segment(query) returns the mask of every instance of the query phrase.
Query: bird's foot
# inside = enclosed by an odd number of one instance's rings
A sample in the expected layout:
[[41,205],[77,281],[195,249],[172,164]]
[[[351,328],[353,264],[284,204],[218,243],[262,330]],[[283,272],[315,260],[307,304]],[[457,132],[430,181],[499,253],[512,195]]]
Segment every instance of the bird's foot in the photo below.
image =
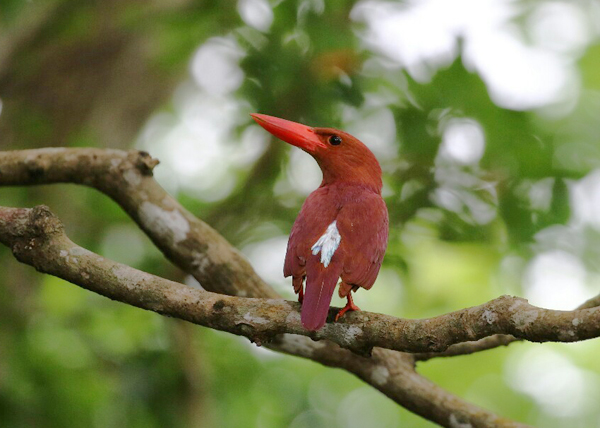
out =
[[350,292],[347,296],[347,303],[344,308],[341,309],[337,314],[334,321],[338,321],[346,312],[351,311],[360,311],[360,308],[354,304],[351,294]]
[[298,301],[301,305],[302,304],[304,295],[303,291],[303,287],[301,287],[298,291]]

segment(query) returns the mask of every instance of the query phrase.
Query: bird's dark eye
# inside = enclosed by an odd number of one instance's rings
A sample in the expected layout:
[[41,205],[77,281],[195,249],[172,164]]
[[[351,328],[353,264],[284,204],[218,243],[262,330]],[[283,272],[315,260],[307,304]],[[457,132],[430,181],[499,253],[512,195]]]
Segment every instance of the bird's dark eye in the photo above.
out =
[[336,135],[333,135],[329,137],[329,140],[328,140],[331,145],[338,145],[342,143],[342,139],[340,136]]

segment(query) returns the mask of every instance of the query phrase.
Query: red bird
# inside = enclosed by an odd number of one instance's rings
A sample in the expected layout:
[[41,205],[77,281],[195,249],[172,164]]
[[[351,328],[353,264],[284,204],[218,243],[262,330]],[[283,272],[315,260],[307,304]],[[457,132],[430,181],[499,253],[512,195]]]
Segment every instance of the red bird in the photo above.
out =
[[[340,297],[347,297],[347,304],[336,316],[335,321],[349,310],[360,310],[353,302],[350,292],[362,287],[369,290],[375,281],[381,266],[388,240],[388,214],[386,205],[381,196],[382,184],[382,172],[379,164],[372,152],[360,141],[347,133],[331,128],[313,128],[297,123],[261,114],[251,114],[255,121],[273,135],[288,143],[298,147],[313,156],[322,170],[323,178],[321,185],[306,199],[294,224],[289,238],[284,267],[284,277],[292,276],[294,288],[302,305],[301,322],[307,330],[318,330],[325,324],[331,299],[339,278],[341,282],[339,292]],[[306,291],[302,290],[306,278]]]

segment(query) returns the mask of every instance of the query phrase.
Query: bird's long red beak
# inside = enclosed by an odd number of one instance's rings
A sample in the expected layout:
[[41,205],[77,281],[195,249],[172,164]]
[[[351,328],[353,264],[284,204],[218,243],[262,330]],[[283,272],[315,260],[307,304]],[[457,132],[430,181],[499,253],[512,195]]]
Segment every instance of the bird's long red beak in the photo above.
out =
[[294,122],[262,114],[251,114],[254,120],[267,131],[278,138],[288,143],[298,147],[310,153],[314,153],[318,147],[326,147],[315,133],[313,128]]

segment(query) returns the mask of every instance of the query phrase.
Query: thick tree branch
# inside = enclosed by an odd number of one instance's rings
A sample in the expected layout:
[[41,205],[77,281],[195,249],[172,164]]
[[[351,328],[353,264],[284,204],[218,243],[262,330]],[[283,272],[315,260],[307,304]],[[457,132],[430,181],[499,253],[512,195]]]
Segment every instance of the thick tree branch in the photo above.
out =
[[252,297],[278,297],[276,293],[258,277],[246,259],[212,228],[191,214],[161,188],[152,176],[152,170],[159,163],[144,152],[95,149],[46,148],[42,149],[5,152],[0,152],[0,185],[27,185],[61,183],[75,183],[95,188],[112,198],[124,209],[165,255],[172,262],[194,276],[205,289],[225,294]]
[[363,311],[353,313],[343,318],[341,322],[330,323],[317,332],[304,330],[300,322],[299,304],[278,299],[243,298],[223,295],[193,288],[145,273],[101,257],[78,246],[68,239],[60,222],[44,205],[32,209],[0,208],[0,242],[10,247],[18,260],[35,267],[39,271],[57,276],[115,300],[215,329],[247,337],[256,343],[271,342],[278,334],[289,333],[308,336],[315,340],[326,339],[360,354],[370,354],[374,347],[406,352],[444,351],[451,345],[476,340],[499,333],[537,342],[549,341],[572,342],[600,336],[600,308],[596,307],[567,312],[536,308],[520,298],[503,296],[482,305],[427,319],[409,320]]
[[[441,352],[415,353],[413,355],[417,361],[425,361],[433,358],[442,357],[448,357],[472,354],[478,352],[493,349],[502,346],[507,346],[512,343],[523,340],[523,339],[510,335],[501,334],[498,334],[475,341],[453,344],[445,350]],[[587,309],[600,306],[600,294],[588,300],[575,309]]]
[[[17,152],[0,152],[0,185],[25,185],[59,183],[78,183],[94,187],[116,200],[151,238],[169,259],[202,282],[205,288],[218,292],[251,296],[272,297],[277,295],[254,272],[243,258],[208,226],[188,213],[151,179],[151,170],[156,163],[144,153],[89,149],[43,149]],[[399,404],[425,418],[447,427],[465,426],[480,427],[521,427],[525,425],[509,421],[462,400],[434,385],[415,372],[412,356],[382,349],[375,349],[372,358],[361,357],[328,341],[313,342],[309,338],[284,333],[269,345],[271,349],[311,359],[325,365],[346,369],[379,390]],[[190,227],[183,242],[180,240],[183,220],[190,222]],[[147,215],[140,215],[145,201],[158,209],[145,210]],[[225,264],[225,269],[213,268]],[[216,234],[218,240],[211,243]]]
[[[0,242],[10,247],[17,259],[33,266],[39,271],[57,276],[112,299],[209,327],[248,337],[255,341],[274,340],[273,347],[279,351],[312,359],[333,367],[340,367],[352,372],[407,408],[445,426],[453,427],[463,423],[476,427],[520,427],[524,426],[498,417],[449,394],[417,374],[411,356],[383,349],[375,349],[371,358],[362,357],[344,349],[334,349],[329,342],[309,343],[294,334],[274,335],[281,332],[308,334],[299,324],[298,304],[281,300],[232,297],[193,288],[148,274],[104,258],[78,246],[68,239],[60,222],[44,205],[33,209],[24,209],[0,207]],[[321,330],[320,337],[338,340],[351,347],[357,336],[357,326],[338,323]]]

